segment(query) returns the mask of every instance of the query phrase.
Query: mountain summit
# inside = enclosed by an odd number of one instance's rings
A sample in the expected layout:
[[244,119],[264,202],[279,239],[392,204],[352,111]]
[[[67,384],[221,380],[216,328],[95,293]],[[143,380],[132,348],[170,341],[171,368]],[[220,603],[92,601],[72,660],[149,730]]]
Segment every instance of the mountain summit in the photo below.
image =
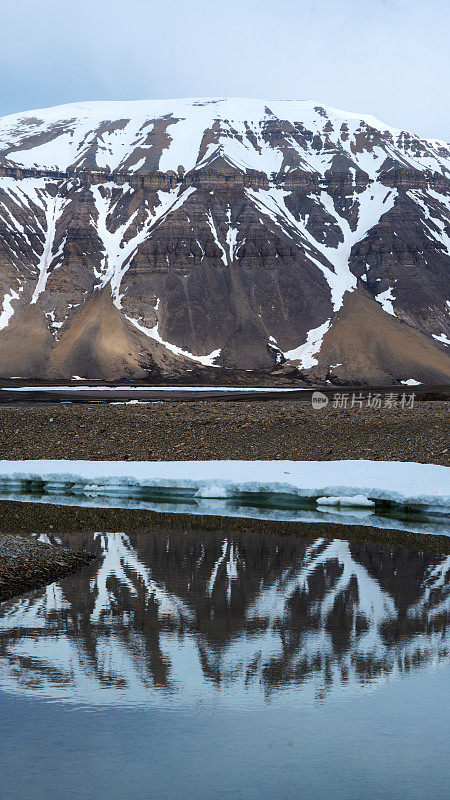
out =
[[448,384],[450,377],[450,145],[390,127],[371,116],[348,113],[309,102],[232,99],[80,103],[8,116],[0,119],[0,375],[57,379],[78,375],[108,379],[175,377],[223,369],[293,375],[299,383],[391,383],[406,381]]

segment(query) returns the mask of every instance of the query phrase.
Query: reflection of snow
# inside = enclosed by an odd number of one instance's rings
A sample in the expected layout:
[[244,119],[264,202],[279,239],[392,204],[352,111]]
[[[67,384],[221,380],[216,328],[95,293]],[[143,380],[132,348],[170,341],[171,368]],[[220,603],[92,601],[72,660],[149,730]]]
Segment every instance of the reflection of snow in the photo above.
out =
[[347,507],[341,505],[323,505],[323,500],[316,510],[296,506],[289,508],[283,503],[283,507],[277,508],[276,498],[272,498],[269,505],[254,505],[247,499],[245,505],[234,498],[214,499],[203,497],[207,490],[202,490],[202,497],[197,492],[194,499],[174,497],[172,502],[168,498],[161,502],[155,497],[141,495],[137,492],[132,496],[115,494],[100,496],[94,491],[81,495],[56,493],[38,494],[35,489],[33,493],[24,492],[20,481],[12,482],[0,484],[1,499],[7,500],[67,506],[99,508],[122,508],[169,512],[173,514],[210,515],[232,518],[243,518],[301,523],[310,523],[314,522],[366,526],[392,531],[399,530],[403,532],[439,535],[446,535],[448,531],[448,514],[434,514],[434,508],[428,510],[432,513],[421,510],[417,513],[410,513],[402,519],[392,515],[375,513],[375,509]]
[[[320,616],[323,623],[331,611],[335,600],[339,593],[347,587],[352,576],[356,576],[359,592],[358,613],[363,614],[375,626],[395,614],[395,607],[391,598],[382,591],[376,580],[370,577],[365,569],[352,558],[348,543],[340,540],[333,540],[322,549],[316,547],[309,550],[302,568],[282,577],[270,587],[263,589],[248,611],[248,619],[266,618],[271,626],[286,615],[286,610],[295,592],[300,591],[308,594],[308,580],[318,566],[334,559],[344,568],[340,578],[327,592],[320,604]],[[324,540],[318,540],[319,545]]]
[[125,533],[101,534],[103,556],[100,568],[90,582],[91,591],[96,598],[94,609],[91,615],[91,621],[98,621],[106,614],[111,613],[111,606],[115,599],[113,591],[107,588],[113,578],[123,587],[127,587],[132,597],[138,597],[138,592],[135,584],[136,578],[140,587],[144,588],[146,599],[150,597],[158,603],[158,616],[169,616],[175,619],[190,619],[192,614],[181,600],[167,592],[150,577],[150,570],[140,562]]
[[450,556],[447,556],[442,562],[430,570],[429,574],[424,587],[423,597],[419,603],[409,609],[409,616],[413,617],[422,615],[424,606],[429,617],[433,618],[444,612],[448,612],[450,605]]
[[[53,585],[35,595],[2,606],[0,619],[0,687],[15,693],[56,697],[71,703],[143,705],[163,702],[190,704],[200,698],[212,701],[218,690],[224,703],[244,702],[249,695],[255,697],[277,690],[288,692],[292,702],[308,702],[325,692],[356,692],[362,683],[373,684],[402,672],[405,665],[436,663],[445,655],[446,639],[443,630],[428,624],[437,614],[450,613],[450,556],[430,568],[421,588],[420,599],[409,608],[408,618],[418,621],[412,635],[388,642],[382,632],[391,625],[395,628],[399,616],[394,599],[353,555],[349,542],[318,539],[294,556],[291,566],[281,568],[279,576],[266,583],[264,578],[245,607],[245,586],[250,576],[244,553],[239,552],[231,536],[224,540],[205,577],[205,565],[208,563],[208,539],[199,548],[200,556],[190,563],[188,598],[181,596],[184,558],[179,562],[179,575],[167,574],[172,585],[181,585],[179,595],[154,578],[151,564],[144,563],[126,533],[94,534],[103,554],[97,568],[91,564],[89,582],[85,574]],[[227,614],[230,614],[230,634],[224,636],[223,621],[219,622],[218,637],[210,623],[223,614],[223,597],[227,598]],[[159,550],[177,559],[179,540],[174,538],[174,551],[169,537]],[[336,649],[332,632],[345,630],[344,646]],[[201,610],[206,599],[209,609],[202,618]],[[271,665],[275,665],[274,681],[269,677]]]
[[228,544],[227,540],[225,539],[222,546],[222,551],[221,555],[214,565],[211,576],[208,582],[207,589],[207,595],[211,596],[214,586],[219,568],[221,564],[225,559],[227,550]]
[[229,604],[231,597],[231,591],[232,581],[236,580],[238,576],[238,556],[236,546],[231,542],[230,544],[226,538],[222,545],[222,553],[215,563],[209,580],[207,586],[207,595],[211,597],[215,586],[220,566],[225,562],[227,579],[228,584],[227,589],[227,599]]

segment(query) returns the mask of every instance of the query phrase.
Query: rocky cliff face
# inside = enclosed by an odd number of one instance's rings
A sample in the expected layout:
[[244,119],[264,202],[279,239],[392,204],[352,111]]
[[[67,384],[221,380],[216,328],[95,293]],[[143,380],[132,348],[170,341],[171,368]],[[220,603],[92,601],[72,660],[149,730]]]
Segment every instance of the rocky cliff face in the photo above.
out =
[[0,375],[56,379],[77,375],[107,379],[177,377],[200,371],[205,379],[220,369],[288,374],[299,382],[389,383],[410,380],[437,384],[450,380],[450,290],[450,146],[435,140],[423,140],[375,120],[304,102],[232,100],[78,104],[16,115],[0,119]]

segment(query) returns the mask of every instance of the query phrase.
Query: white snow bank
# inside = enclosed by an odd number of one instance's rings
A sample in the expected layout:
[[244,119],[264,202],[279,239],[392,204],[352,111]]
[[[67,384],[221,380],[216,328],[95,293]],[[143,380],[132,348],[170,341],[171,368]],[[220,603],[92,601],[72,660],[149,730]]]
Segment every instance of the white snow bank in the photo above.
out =
[[279,393],[303,391],[308,391],[308,388],[298,387],[293,388],[261,387],[256,386],[252,387],[208,386],[146,386],[129,384],[122,386],[88,385],[40,386],[0,387],[0,391],[33,392],[90,391],[88,392],[120,391],[137,392],[135,391],[152,392],[214,392],[275,392]]
[[437,465],[413,463],[356,460],[340,461],[227,461],[134,462],[113,461],[26,460],[20,461],[0,461],[0,490],[20,489],[24,482],[38,481],[50,493],[66,492],[104,496],[132,496],[150,490],[162,490],[174,494],[182,492],[188,496],[217,497],[236,497],[246,493],[261,493],[294,497],[323,498],[327,497],[350,498],[360,495],[370,500],[390,501],[396,504],[431,507],[445,513],[450,509],[450,468]]

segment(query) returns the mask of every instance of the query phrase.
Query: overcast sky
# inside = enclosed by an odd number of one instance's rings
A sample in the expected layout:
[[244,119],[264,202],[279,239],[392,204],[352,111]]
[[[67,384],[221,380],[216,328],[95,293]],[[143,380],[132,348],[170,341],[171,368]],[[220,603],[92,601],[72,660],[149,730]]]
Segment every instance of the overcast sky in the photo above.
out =
[[450,26],[450,0],[219,0],[17,0],[1,0],[3,42],[0,51],[0,115],[79,100],[161,98],[207,96],[244,96],[269,99],[311,99],[346,110],[373,113],[385,122],[428,136],[450,140],[450,113],[449,108],[450,64],[448,41]]

